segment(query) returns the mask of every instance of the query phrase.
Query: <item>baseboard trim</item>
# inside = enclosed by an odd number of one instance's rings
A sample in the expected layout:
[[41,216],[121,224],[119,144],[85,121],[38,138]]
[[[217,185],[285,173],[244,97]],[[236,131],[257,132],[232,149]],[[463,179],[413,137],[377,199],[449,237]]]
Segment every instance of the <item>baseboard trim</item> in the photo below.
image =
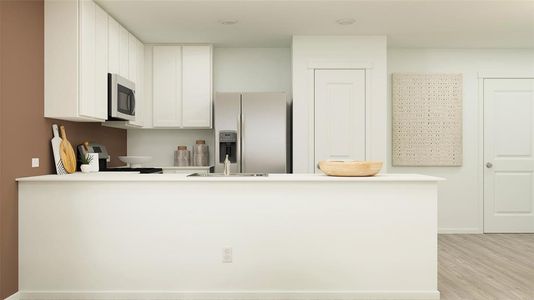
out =
[[4,299],[7,300],[20,300],[20,294],[21,293],[17,292],[15,293],[10,296]]
[[120,300],[229,300],[333,300],[358,300],[362,299],[373,300],[440,300],[440,295],[439,291],[334,291],[328,292],[296,291],[268,292],[264,291],[252,292],[235,292],[225,291],[203,292],[186,292],[152,291],[148,292],[142,291],[118,291],[86,292],[63,292],[41,291],[26,291],[20,292],[20,300]]
[[483,232],[481,229],[477,228],[439,228],[438,231],[439,234],[482,234]]

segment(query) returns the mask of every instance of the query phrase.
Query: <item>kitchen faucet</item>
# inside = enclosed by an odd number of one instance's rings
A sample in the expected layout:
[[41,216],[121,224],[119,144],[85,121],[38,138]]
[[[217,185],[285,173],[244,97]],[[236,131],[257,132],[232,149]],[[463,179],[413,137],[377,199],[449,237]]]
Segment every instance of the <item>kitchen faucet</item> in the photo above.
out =
[[230,175],[230,171],[231,163],[230,163],[228,154],[227,154],[224,161],[224,170],[223,172],[225,176],[226,176]]

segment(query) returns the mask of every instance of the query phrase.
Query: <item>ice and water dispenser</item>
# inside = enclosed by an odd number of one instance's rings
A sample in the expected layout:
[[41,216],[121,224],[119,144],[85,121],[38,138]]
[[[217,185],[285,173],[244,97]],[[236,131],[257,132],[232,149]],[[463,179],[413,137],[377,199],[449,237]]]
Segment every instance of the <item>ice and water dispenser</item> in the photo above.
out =
[[223,164],[227,154],[231,163],[237,163],[237,131],[219,131],[219,162]]

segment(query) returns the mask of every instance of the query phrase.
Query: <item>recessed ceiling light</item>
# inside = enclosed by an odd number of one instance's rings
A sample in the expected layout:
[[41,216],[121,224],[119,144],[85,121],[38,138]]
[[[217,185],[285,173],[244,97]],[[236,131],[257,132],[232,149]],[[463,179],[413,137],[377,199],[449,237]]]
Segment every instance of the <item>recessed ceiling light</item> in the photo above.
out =
[[238,20],[232,19],[221,19],[223,20],[219,20],[218,22],[223,25],[233,25],[238,23]]
[[340,25],[351,25],[355,23],[357,21],[353,18],[342,18],[337,20],[336,19],[336,23],[338,23]]

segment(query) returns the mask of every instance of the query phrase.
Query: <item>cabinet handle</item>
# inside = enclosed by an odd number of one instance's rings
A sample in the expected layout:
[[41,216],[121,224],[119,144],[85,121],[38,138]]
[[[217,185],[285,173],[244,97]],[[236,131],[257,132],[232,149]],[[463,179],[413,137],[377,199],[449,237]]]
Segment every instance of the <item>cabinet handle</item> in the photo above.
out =
[[492,168],[493,166],[493,164],[491,162],[487,162],[486,164],[486,168]]

